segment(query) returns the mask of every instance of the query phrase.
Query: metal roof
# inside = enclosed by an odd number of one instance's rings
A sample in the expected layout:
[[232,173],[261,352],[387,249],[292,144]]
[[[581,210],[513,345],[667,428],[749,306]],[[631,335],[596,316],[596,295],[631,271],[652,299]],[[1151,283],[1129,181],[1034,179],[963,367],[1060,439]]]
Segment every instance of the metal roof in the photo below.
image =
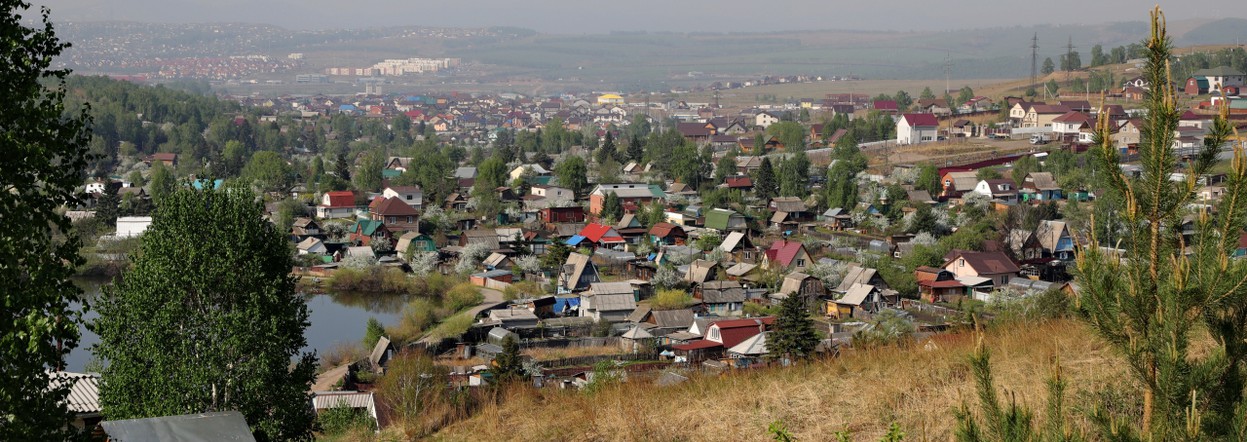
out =
[[55,372],[50,374],[50,383],[53,388],[68,384],[69,393],[66,399],[67,408],[73,413],[82,414],[99,413],[101,409],[99,402],[99,386],[100,376],[96,374],[88,374],[68,372]]
[[107,421],[101,423],[105,433],[114,441],[136,442],[157,441],[200,442],[254,442],[255,440],[242,414],[236,411],[206,413],[138,419]]

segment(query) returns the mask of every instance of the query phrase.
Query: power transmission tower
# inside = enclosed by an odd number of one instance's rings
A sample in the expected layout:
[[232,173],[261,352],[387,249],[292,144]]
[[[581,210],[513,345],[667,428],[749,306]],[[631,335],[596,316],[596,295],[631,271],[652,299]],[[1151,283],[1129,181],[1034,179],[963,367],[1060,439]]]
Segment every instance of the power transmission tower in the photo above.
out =
[[[950,73],[951,67],[950,54],[946,50],[946,58],[944,66],[945,76],[946,77],[945,94],[946,95],[950,94]],[[950,105],[952,104],[948,103]]]
[[1067,53],[1065,59],[1066,76],[1068,81],[1074,68],[1073,61],[1074,45],[1072,45],[1072,35],[1069,39],[1067,46]]
[[1032,39],[1032,59],[1030,77],[1030,87],[1033,88],[1037,83],[1037,51],[1038,47],[1037,42],[1037,33],[1035,33]]

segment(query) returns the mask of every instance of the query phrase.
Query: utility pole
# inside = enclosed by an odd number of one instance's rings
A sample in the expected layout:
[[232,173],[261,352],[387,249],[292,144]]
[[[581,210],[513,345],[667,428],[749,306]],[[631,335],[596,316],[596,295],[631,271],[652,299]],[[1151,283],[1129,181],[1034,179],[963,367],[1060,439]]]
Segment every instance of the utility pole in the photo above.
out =
[[1033,35],[1031,48],[1032,50],[1032,56],[1030,86],[1032,88],[1036,87],[1037,81],[1037,51],[1038,47],[1037,42],[1037,32]]

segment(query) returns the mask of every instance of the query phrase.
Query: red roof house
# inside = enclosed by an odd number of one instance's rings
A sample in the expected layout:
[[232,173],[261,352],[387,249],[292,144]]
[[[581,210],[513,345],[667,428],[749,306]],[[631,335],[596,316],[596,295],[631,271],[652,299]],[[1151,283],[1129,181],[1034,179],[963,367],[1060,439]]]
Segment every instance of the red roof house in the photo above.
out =
[[772,243],[765,253],[766,262],[767,266],[778,266],[783,269],[788,270],[798,270],[803,269],[810,264],[810,257],[804,246],[801,242],[784,239]]

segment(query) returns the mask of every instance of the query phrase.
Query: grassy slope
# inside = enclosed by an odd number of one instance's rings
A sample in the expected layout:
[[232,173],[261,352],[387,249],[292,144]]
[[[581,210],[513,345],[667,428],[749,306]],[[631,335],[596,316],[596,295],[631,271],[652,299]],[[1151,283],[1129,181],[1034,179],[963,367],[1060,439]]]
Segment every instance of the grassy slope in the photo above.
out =
[[[848,352],[841,358],[786,369],[780,368],[738,372],[718,377],[700,377],[674,387],[663,388],[635,382],[591,396],[553,389],[520,391],[499,406],[490,406],[470,420],[453,425],[434,437],[441,440],[702,440],[728,438],[732,440],[768,440],[766,426],[779,418],[799,440],[829,440],[835,431],[851,430],[856,440],[877,440],[891,422],[897,422],[915,440],[949,440],[954,421],[951,411],[965,397],[973,398],[973,386],[966,361],[976,338],[970,333],[936,336],[931,347]],[[1099,339],[1088,339],[1092,332],[1078,321],[1057,321],[1044,324],[1018,324],[990,332],[985,340],[992,350],[997,386],[1015,393],[1018,401],[1040,409],[1045,397],[1044,382],[1049,375],[1053,358],[1058,359],[1069,385],[1066,399],[1071,409],[1110,401],[1093,399],[1105,391],[1119,392],[1134,388],[1126,383],[1123,368]]]

